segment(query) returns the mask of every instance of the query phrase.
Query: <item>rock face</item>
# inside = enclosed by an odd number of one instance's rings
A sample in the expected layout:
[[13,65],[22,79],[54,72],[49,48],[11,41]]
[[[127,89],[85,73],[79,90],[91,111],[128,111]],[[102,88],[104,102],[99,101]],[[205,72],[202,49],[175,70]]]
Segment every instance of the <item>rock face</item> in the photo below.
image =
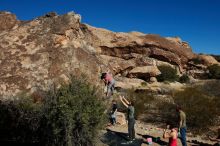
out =
[[71,12],[61,16],[54,13],[49,13],[43,16],[30,21],[21,21],[17,20],[15,15],[8,12],[0,12],[0,74],[0,95],[6,97],[13,96],[22,92],[32,93],[38,90],[47,90],[53,85],[59,86],[64,83],[68,83],[71,74],[79,76],[83,74],[87,75],[90,82],[97,85],[101,83],[99,78],[102,71],[110,70],[117,78],[118,84],[127,88],[134,86],[139,86],[154,77],[160,73],[156,66],[159,64],[167,64],[179,68],[179,73],[186,71],[188,61],[196,56],[188,44],[176,38],[164,38],[158,35],[150,35],[137,32],[125,33],[118,33],[103,29],[90,26],[86,24],[82,24],[80,15]]
[[154,77],[160,74],[161,74],[161,73],[157,67],[158,66],[145,66],[141,67],[137,67],[133,68],[130,72],[129,70],[129,76],[135,77],[137,78],[141,78],[146,80],[150,78],[150,77]]
[[198,59],[201,60],[202,63],[207,66],[215,64],[219,64],[219,63],[213,56],[207,55],[198,55]]
[[11,12],[0,12],[0,31],[6,30],[10,30],[11,29],[15,26],[16,26],[16,24],[20,23],[16,18],[16,16],[15,15],[10,13]]
[[73,13],[69,13],[62,16],[52,15],[47,15],[28,22],[24,22],[16,28],[9,31],[0,31],[0,66],[1,70],[0,75],[0,95],[9,96],[15,95],[21,92],[29,92],[33,93],[37,90],[47,90],[54,84],[58,86],[63,83],[68,83],[70,76],[70,74],[81,75],[81,73],[88,75],[90,81],[97,83],[100,71],[100,64],[98,59],[94,53],[89,49],[93,48],[87,44],[83,39],[84,35],[80,28],[80,23],[79,16]]
[[121,112],[117,112],[116,117],[116,123],[120,125],[125,125],[127,123],[126,120],[125,114]]

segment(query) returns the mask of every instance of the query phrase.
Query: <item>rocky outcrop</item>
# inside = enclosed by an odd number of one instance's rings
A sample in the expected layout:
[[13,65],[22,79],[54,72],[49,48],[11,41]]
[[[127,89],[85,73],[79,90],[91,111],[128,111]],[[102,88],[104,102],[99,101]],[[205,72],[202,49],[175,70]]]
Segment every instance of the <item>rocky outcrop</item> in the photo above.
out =
[[105,55],[109,55],[115,57],[119,57],[128,60],[133,58],[137,58],[139,55],[153,58],[167,62],[171,64],[179,66],[179,67],[182,72],[183,68],[183,65],[187,63],[187,61],[195,56],[195,55],[192,51],[192,50],[189,46],[185,47],[183,42],[179,43],[173,42],[168,39],[161,37],[158,35],[147,35],[135,33],[117,33],[106,30],[105,29],[95,28],[88,25],[84,26],[91,32],[92,36],[96,39],[89,42],[94,45],[101,54]]
[[24,92],[32,93],[38,90],[48,90],[53,84],[57,87],[64,83],[68,83],[70,79],[71,74],[79,76],[83,74],[87,75],[90,82],[97,85],[101,83],[99,78],[101,73],[109,69],[116,78],[118,88],[137,88],[146,84],[146,81],[156,82],[155,77],[160,73],[156,66],[163,64],[167,64],[175,68],[179,68],[180,74],[188,69],[188,61],[196,56],[190,47],[187,43],[178,38],[164,38],[158,35],[146,34],[137,32],[123,33],[117,33],[105,29],[97,28],[81,23],[81,16],[72,12],[64,15],[58,15],[53,12],[29,21],[21,21],[17,20],[15,15],[8,12],[0,12],[0,67],[0,95],[5,96],[13,96],[19,93]]
[[15,15],[10,13],[11,12],[0,12],[0,31],[12,29],[14,27],[19,23],[20,23],[16,18],[16,16]]
[[220,64],[213,56],[207,55],[198,55],[198,59],[201,61],[203,65],[208,66],[215,64]]
[[121,112],[117,112],[116,115],[116,124],[120,125],[124,125],[127,124],[125,114]]
[[115,84],[116,89],[120,90],[121,89],[133,89],[131,88],[135,89],[141,87],[145,84],[147,83],[143,80],[135,78],[119,77],[116,76],[115,79],[117,80],[116,85]]
[[130,71],[129,72],[129,76],[132,77],[141,78],[146,80],[151,78],[149,77],[154,77],[160,74],[161,74],[161,73],[157,67],[158,66],[144,66],[142,67],[138,67],[134,68]]
[[33,93],[37,90],[47,90],[54,84],[58,87],[64,83],[68,83],[71,74],[77,75],[86,74],[88,75],[90,81],[97,83],[99,80],[100,64],[95,54],[94,55],[83,39],[83,34],[80,28],[80,21],[78,15],[73,13],[69,13],[62,16],[55,15],[36,18],[35,20],[18,25],[18,27],[9,31],[0,33],[1,38],[0,41],[0,66],[1,70],[0,75],[0,95],[8,96],[12,96],[22,92],[29,92]]

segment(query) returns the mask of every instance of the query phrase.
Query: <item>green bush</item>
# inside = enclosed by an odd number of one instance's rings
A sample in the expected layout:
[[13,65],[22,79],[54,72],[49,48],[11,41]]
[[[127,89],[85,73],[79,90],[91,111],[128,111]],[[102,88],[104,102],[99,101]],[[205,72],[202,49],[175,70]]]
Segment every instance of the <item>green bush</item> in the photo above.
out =
[[147,82],[141,82],[141,86],[145,87],[146,85],[147,87]]
[[209,73],[209,78],[214,79],[220,79],[220,65],[216,64],[215,64],[213,65],[212,65],[208,67]]
[[177,74],[177,70],[169,66],[165,65],[160,65],[162,66],[158,66],[159,71],[160,69],[161,74],[157,76],[157,80],[161,82],[165,81],[169,81],[173,82],[174,81],[178,81],[178,77],[179,78]]
[[104,107],[99,99],[99,96],[96,88],[92,87],[83,79],[78,79],[74,76],[70,85],[63,86],[58,90],[51,90],[46,96],[42,102],[37,104],[30,100],[14,100],[10,102],[1,102],[0,111],[1,116],[0,123],[0,131],[6,131],[8,135],[0,135],[0,140],[13,140],[19,143],[38,143],[39,145],[60,146],[68,146],[79,145],[87,146],[94,145],[94,141],[97,135],[97,131],[101,128],[104,123],[105,116],[104,113]]
[[197,64],[203,64],[203,61],[201,59],[197,58],[194,58],[189,61],[191,61],[195,64],[199,65]]
[[43,113],[41,111],[41,105],[34,104],[31,98],[25,97],[17,99],[16,98],[12,101],[1,101],[0,104],[0,116],[1,114],[0,123],[0,139],[1,143],[5,141],[14,141],[17,143],[34,143],[39,142],[39,131],[41,124],[41,118]]
[[188,83],[190,80],[189,76],[185,74],[184,74],[179,78],[179,82],[182,83]]
[[104,116],[104,108],[96,94],[99,93],[95,91],[98,89],[93,88],[87,83],[81,79],[81,81],[75,78],[72,80],[72,84],[63,87],[59,90],[50,94],[49,95],[45,103],[44,110],[46,114],[45,119],[47,119],[45,123],[48,131],[44,132],[46,140],[51,145],[66,145],[70,146],[75,145],[91,145],[94,143],[94,139],[97,135],[97,130],[102,127]]

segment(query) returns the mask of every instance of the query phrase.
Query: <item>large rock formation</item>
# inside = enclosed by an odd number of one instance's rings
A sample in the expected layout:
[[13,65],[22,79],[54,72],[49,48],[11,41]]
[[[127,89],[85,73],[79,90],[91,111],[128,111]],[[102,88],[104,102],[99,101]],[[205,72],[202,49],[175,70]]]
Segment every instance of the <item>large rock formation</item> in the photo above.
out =
[[[84,41],[84,35],[80,28],[80,16],[73,13],[69,13],[62,16],[55,15],[47,15],[28,22],[25,22],[18,24],[11,29],[7,31],[6,30],[0,31],[0,66],[1,70],[0,75],[0,95],[8,96],[15,95],[20,92],[34,92],[37,90],[47,90],[54,84],[58,86],[63,83],[68,82],[70,74],[74,74],[81,75],[79,73],[88,74],[90,81],[98,82],[98,78],[100,71],[100,64],[98,58],[92,51],[93,48]],[[9,19],[1,19],[0,21],[12,21]],[[9,17],[8,13],[5,17]],[[6,24],[10,24],[9,22],[5,22]]]
[[[81,24],[81,16],[72,12],[60,16],[55,13],[49,13],[43,16],[30,21],[22,21],[16,20],[16,16],[8,12],[0,12],[0,67],[0,95],[6,96],[13,96],[19,93],[24,92],[32,93],[38,90],[48,90],[53,84],[58,87],[63,83],[68,83],[71,74],[79,76],[83,74],[88,75],[88,80],[94,84],[100,84],[99,74],[108,69],[120,79],[125,78],[134,78],[129,80],[139,80],[137,87],[142,83],[159,74],[157,67],[158,64],[167,64],[179,68],[179,73],[186,71],[188,61],[196,56],[188,44],[177,38],[164,38],[158,35],[144,34],[136,32],[126,33],[118,33],[103,29],[90,26],[86,24]],[[121,84],[129,86],[129,82],[126,83],[121,80]]]
[[17,20],[15,15],[10,13],[11,12],[0,12],[0,31],[7,30],[9,30],[13,28],[16,24],[20,23],[21,22]]

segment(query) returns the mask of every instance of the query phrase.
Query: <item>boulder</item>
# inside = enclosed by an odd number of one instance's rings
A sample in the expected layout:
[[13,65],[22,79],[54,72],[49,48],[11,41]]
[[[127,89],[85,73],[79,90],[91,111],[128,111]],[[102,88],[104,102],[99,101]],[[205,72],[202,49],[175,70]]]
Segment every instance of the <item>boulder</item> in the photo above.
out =
[[119,90],[122,89],[127,89],[138,88],[144,85],[145,84],[147,83],[143,80],[134,78],[121,77],[117,77],[114,79],[118,80],[116,82],[115,88]]
[[213,56],[207,55],[198,55],[198,59],[203,63],[203,65],[207,66],[215,64],[220,64]]
[[152,83],[157,82],[157,78],[155,77],[150,77],[150,80],[148,80]]
[[12,29],[15,25],[19,23],[19,21],[17,20],[15,15],[10,13],[11,12],[0,12],[0,31],[7,30],[8,30]]
[[161,74],[161,73],[157,67],[158,66],[143,66],[141,67],[136,67],[129,71],[129,75],[128,76],[134,77],[146,80],[149,80],[150,77],[155,77],[160,74]]
[[116,123],[120,125],[125,125],[127,123],[125,114],[121,112],[117,112],[116,117]]

